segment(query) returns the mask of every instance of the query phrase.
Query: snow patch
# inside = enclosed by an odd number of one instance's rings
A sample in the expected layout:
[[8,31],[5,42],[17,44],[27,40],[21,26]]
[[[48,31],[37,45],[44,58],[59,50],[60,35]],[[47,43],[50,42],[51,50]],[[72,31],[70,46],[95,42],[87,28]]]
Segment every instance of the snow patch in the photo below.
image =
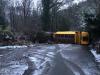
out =
[[42,53],[46,51],[44,49],[42,50],[43,49],[39,50],[36,52],[41,53],[42,51]]
[[42,59],[43,61],[44,57],[45,56],[40,55],[36,55],[33,57],[40,59]]
[[100,54],[97,54],[95,50],[94,51],[92,48],[91,53],[94,55],[96,62],[100,62]]
[[38,69],[40,65],[41,62],[42,61],[37,58],[33,57],[29,57],[29,58],[33,63],[34,61],[34,63],[36,67],[36,69]]
[[54,51],[56,47],[54,46],[47,46],[43,48],[42,46],[41,49],[37,50],[37,53],[36,51],[33,57],[29,57],[30,60],[34,63],[36,68],[33,74],[34,75],[43,75],[41,74],[45,72],[46,68],[48,68],[48,65],[53,61],[52,58],[54,58],[54,54],[55,56]]
[[44,62],[40,62],[42,61],[37,58],[33,57],[29,57],[31,61],[33,61],[36,67],[36,69],[33,74],[34,75],[41,75],[46,67],[46,64],[49,60],[50,62],[49,58],[45,58],[45,61]]
[[50,57],[52,57],[53,58],[55,54],[52,52],[48,52],[47,56]]
[[60,48],[63,48],[68,47],[72,44],[58,44]]
[[35,45],[26,45],[18,46],[20,45],[16,45],[12,46],[1,46],[0,49],[11,49],[20,48],[33,47]]
[[53,50],[51,49],[56,49],[55,46],[49,46],[48,49]]
[[75,75],[82,75],[78,72],[74,72]]
[[43,48],[45,52],[46,49],[46,51],[50,51],[51,49],[51,51],[57,48],[54,46],[47,46]]
[[[61,48],[55,53],[60,53],[58,52],[62,53],[62,50],[66,50],[67,48],[71,46],[71,44],[59,44],[57,45]],[[67,50],[71,50],[73,49],[69,49]]]
[[0,75],[22,75],[24,72],[28,67],[27,65],[22,65],[18,64],[20,65],[12,65],[8,67],[2,69],[1,68]]
[[13,48],[13,49],[18,48],[24,48],[28,47],[24,45],[22,46],[6,46],[0,47],[0,49],[4,49]]
[[75,4],[79,4],[81,2],[88,1],[86,0],[75,0],[71,3]]
[[1,58],[3,55],[0,55]]

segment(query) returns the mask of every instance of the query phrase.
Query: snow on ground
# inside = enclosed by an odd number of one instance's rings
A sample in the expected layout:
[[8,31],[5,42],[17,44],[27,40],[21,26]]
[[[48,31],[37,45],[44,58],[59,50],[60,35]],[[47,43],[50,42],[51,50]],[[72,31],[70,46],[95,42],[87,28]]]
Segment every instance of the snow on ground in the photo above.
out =
[[15,49],[16,48],[24,48],[28,46],[22,45],[24,46],[19,46],[15,45],[17,46],[4,46],[0,47],[0,49],[4,49],[11,48]]
[[35,65],[36,69],[39,69],[39,66],[41,62],[42,61],[38,60],[38,58],[33,57],[29,57],[29,58]]
[[[44,70],[48,69],[48,65],[50,69],[50,66],[51,68],[53,64],[52,63],[55,56],[55,51],[53,51],[57,48],[56,47],[52,45],[53,46],[49,45],[37,45],[39,46],[35,45],[29,45],[32,46],[32,52],[31,50],[27,50],[29,51],[21,56],[25,57],[24,56],[26,57],[24,61],[26,62],[24,64],[23,62],[21,63],[17,61],[11,61],[11,62],[6,64],[6,67],[4,62],[4,68],[3,66],[0,70],[0,75],[23,75],[24,74],[27,69],[28,71],[28,68],[31,68],[31,67],[28,62],[27,63],[28,59],[31,64],[33,63],[34,65],[33,66],[35,66],[35,69],[33,73],[33,75],[40,75],[44,73],[42,72],[48,72]],[[4,49],[11,48],[15,49],[16,48],[25,48],[28,46],[24,45],[22,46],[6,46],[0,47],[0,49]],[[2,56],[1,54],[0,56]],[[34,67],[32,67],[33,69]]]
[[[84,50],[82,46],[78,45],[73,45],[59,44],[60,49],[60,53],[62,56],[64,58],[70,62],[74,64],[76,64],[76,66],[82,70],[86,75],[100,75],[100,74],[96,67],[96,63],[92,61],[92,59],[90,55],[89,56],[88,51],[86,52],[87,51],[82,51]],[[95,51],[92,50],[92,52],[95,56],[97,60],[100,60],[100,55],[97,55]],[[78,75],[76,72],[76,70],[73,70],[75,68],[72,68],[72,70],[76,75]],[[83,59],[80,59],[81,58]]]
[[37,49],[36,52],[33,53],[35,53],[34,56],[28,58],[35,64],[35,66],[36,68],[33,74],[34,75],[41,75],[46,69],[46,67],[47,69],[49,65],[49,68],[51,64],[52,65],[53,60],[52,59],[54,58],[55,52],[54,54],[55,46],[43,46],[45,47],[40,46],[40,49]]
[[65,49],[65,48],[70,46],[72,44],[58,44],[61,49]]
[[100,64],[100,54],[97,54],[95,50],[92,49],[91,52],[94,56],[97,63],[98,61]]
[[85,2],[87,0],[74,0],[73,3],[74,4],[79,4],[81,2]]
[[3,55],[0,55],[1,58]]
[[11,49],[20,48],[33,47],[35,45],[24,45],[18,46],[20,45],[16,45],[12,46],[0,46],[0,49]]
[[[1,68],[0,73],[0,75],[21,75],[25,72],[24,71],[29,67],[27,65],[23,64],[19,64],[19,62],[12,62],[12,64],[10,63],[8,63],[10,66],[3,68]],[[3,74],[3,73],[4,73],[5,74]]]
[[45,58],[45,61],[41,63],[41,60],[36,59],[38,58],[31,57],[31,60],[35,63],[36,69],[33,74],[34,75],[41,75],[45,69],[47,65],[46,64],[50,59],[49,58]]

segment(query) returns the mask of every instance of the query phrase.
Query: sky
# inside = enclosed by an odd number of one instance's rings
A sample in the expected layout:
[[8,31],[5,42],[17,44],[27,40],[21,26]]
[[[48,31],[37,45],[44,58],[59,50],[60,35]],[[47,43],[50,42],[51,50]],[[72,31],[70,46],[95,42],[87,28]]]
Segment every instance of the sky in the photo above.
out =
[[[75,0],[72,2],[77,4],[83,1],[87,1],[85,0]],[[35,5],[36,3],[37,5],[37,1],[39,0],[33,0]],[[15,1],[22,1],[20,0],[12,0]]]
[[[38,0],[33,0],[36,7],[36,5]],[[18,1],[22,1],[20,0],[11,0],[15,2]]]
[[[71,4],[77,4],[81,2],[85,1],[87,0],[75,0],[71,2],[73,3]],[[35,8],[36,6],[37,8],[37,2],[40,0],[33,0]],[[70,5],[65,5],[60,8],[62,9],[68,8],[68,6]],[[16,1],[22,1],[20,0],[11,0],[15,2]]]
[[73,3],[75,4],[76,3],[77,4],[83,1],[87,1],[85,0],[74,0]]
[[[87,0],[75,0],[71,3],[73,4],[77,4],[81,2],[86,1]],[[38,0],[34,0],[34,4],[36,8],[37,2],[38,1],[40,0]],[[63,8],[67,8],[68,6],[69,5],[64,5]],[[61,1],[62,1],[63,0],[61,0]]]
[[[81,2],[88,1],[86,0],[76,0],[72,1],[71,5],[75,4],[79,4]],[[62,6],[61,9],[61,10],[64,9],[68,8],[70,5],[66,4]]]
[[[77,4],[83,1],[87,1],[85,0],[75,0],[72,2]],[[37,4],[37,1],[39,0],[34,0],[34,3]]]

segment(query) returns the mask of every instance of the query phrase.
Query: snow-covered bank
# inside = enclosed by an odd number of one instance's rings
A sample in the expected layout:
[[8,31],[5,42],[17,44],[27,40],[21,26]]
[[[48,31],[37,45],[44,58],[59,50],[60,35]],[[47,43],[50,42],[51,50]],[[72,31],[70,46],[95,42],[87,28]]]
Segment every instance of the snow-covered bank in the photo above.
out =
[[7,49],[11,48],[9,49],[21,48],[31,47],[35,45],[20,45],[22,46],[18,45],[13,45],[15,46],[0,46],[0,49]]
[[98,54],[97,55],[96,50],[92,49],[91,52],[95,58],[95,61],[99,63],[100,63],[100,54]]

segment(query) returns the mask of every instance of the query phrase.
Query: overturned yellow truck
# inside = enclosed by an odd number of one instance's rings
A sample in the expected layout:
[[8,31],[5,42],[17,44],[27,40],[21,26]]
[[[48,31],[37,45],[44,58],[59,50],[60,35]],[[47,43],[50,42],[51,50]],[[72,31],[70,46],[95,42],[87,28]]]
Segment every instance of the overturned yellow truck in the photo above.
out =
[[84,31],[57,31],[59,32],[54,32],[53,34],[54,42],[57,43],[64,43],[73,44],[77,44],[88,45],[89,43],[89,33]]

